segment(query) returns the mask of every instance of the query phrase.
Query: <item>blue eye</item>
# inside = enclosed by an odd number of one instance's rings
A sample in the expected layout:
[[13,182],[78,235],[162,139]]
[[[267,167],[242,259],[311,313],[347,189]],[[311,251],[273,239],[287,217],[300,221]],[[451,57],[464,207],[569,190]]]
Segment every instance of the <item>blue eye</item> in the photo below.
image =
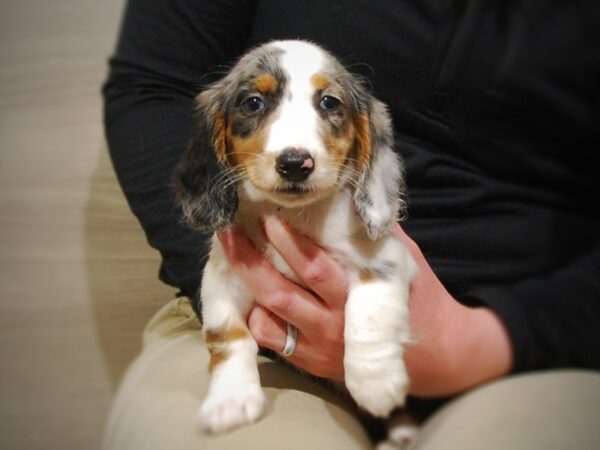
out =
[[265,103],[259,96],[253,96],[243,101],[242,106],[245,111],[250,114],[256,113],[264,109]]
[[332,96],[326,95],[321,98],[319,105],[319,107],[323,110],[327,112],[333,112],[337,110],[341,104],[340,100]]

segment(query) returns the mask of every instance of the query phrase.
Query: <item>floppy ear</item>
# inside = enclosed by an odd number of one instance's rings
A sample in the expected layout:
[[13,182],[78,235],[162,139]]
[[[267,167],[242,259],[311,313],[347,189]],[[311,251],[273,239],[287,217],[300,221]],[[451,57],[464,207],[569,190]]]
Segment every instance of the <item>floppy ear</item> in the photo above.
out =
[[388,111],[386,105],[368,94],[363,94],[363,99],[360,103],[356,126],[357,130],[357,169],[359,173],[354,194],[354,200],[356,211],[364,225],[370,239],[375,240],[384,235],[389,233],[394,222],[398,220],[405,211],[404,193],[405,189],[403,170],[403,163],[400,157],[393,149],[394,142],[392,121]]
[[184,213],[185,220],[191,227],[204,232],[210,232],[228,227],[233,221],[238,202],[234,170],[227,161],[227,144],[225,136],[225,108],[224,81],[221,81],[200,94],[196,99],[196,110],[192,125],[192,136],[184,155],[174,172],[174,181],[176,194]]

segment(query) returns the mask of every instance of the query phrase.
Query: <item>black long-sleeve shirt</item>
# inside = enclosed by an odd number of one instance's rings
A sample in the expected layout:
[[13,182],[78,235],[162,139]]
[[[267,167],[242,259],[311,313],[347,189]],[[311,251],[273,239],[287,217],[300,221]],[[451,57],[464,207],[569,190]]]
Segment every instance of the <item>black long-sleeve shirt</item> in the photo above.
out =
[[312,40],[335,53],[351,70],[369,78],[375,95],[389,104],[395,124],[397,148],[406,162],[409,218],[402,226],[422,249],[432,267],[451,294],[465,303],[490,306],[499,315],[511,335],[515,358],[514,371],[571,366],[600,368],[600,178],[596,160],[600,145],[600,6],[597,1],[524,0],[499,2],[419,0],[275,1],[129,0],[104,92],[106,133],[111,154],[121,186],[151,245],[162,253],[161,279],[192,296],[196,293],[207,251],[207,236],[196,234],[182,225],[170,183],[171,172],[188,141],[193,97],[207,84],[222,76],[230,64],[247,48],[274,38],[300,38]]

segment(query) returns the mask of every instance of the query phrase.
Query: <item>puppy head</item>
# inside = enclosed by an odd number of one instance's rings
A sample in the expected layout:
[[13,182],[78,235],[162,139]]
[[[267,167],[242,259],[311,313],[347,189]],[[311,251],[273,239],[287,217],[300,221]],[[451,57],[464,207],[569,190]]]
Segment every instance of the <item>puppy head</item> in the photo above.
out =
[[385,106],[369,94],[363,85],[332,56],[318,46],[302,41],[276,41],[257,48],[242,57],[227,76],[200,94],[196,101],[197,111],[193,137],[183,159],[176,172],[177,192],[188,222],[195,228],[206,231],[227,227],[233,220],[237,206],[237,192],[240,187],[254,200],[267,200],[284,207],[301,207],[328,196],[346,186],[350,186],[358,214],[372,239],[386,232],[397,217],[401,205],[402,173],[400,160],[392,150],[393,140],[391,120]]

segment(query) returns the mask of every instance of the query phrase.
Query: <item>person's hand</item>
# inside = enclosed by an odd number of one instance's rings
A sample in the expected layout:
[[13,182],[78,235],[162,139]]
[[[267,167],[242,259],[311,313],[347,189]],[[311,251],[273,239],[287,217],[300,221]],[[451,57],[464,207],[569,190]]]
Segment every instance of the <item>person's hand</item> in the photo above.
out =
[[408,344],[404,359],[407,365],[411,382],[410,391],[412,395],[431,396],[444,396],[457,393],[484,382],[507,374],[512,366],[512,351],[508,335],[503,325],[493,311],[488,308],[468,308],[457,301],[446,289],[435,274],[418,246],[397,224],[393,229],[393,233],[404,243],[417,263],[418,271],[410,286],[409,302],[411,331],[414,343]]
[[257,303],[249,313],[248,322],[251,333],[260,346],[281,352],[286,339],[287,321],[298,328],[297,347],[287,360],[315,376],[343,381],[344,375],[343,361],[344,347],[343,335],[344,321],[344,308],[347,295],[347,281],[343,269],[326,251],[307,238],[298,234],[275,217],[264,217],[264,230],[266,237],[282,256],[308,290],[289,280],[276,270],[263,254],[258,252],[249,239],[236,227],[217,233],[230,263],[238,275],[252,292]]
[[[259,345],[280,352],[284,346],[287,320],[298,328],[298,346],[289,360],[308,372],[321,377],[343,380],[343,350],[344,305],[347,295],[347,282],[343,269],[326,251],[307,238],[298,234],[274,217],[266,217],[264,223],[265,235],[309,290],[304,289],[281,275],[238,229],[218,233],[220,240],[233,268],[251,290],[258,304],[249,314],[248,321],[250,330]],[[504,374],[509,370],[511,361],[510,345],[503,327],[495,315],[486,308],[471,309],[463,306],[450,295],[431,269],[417,245],[400,228],[396,226],[393,233],[403,241],[415,259],[419,269],[410,289],[411,331],[415,341],[407,347],[405,358],[411,380],[410,391],[413,395],[431,396],[448,395]]]

